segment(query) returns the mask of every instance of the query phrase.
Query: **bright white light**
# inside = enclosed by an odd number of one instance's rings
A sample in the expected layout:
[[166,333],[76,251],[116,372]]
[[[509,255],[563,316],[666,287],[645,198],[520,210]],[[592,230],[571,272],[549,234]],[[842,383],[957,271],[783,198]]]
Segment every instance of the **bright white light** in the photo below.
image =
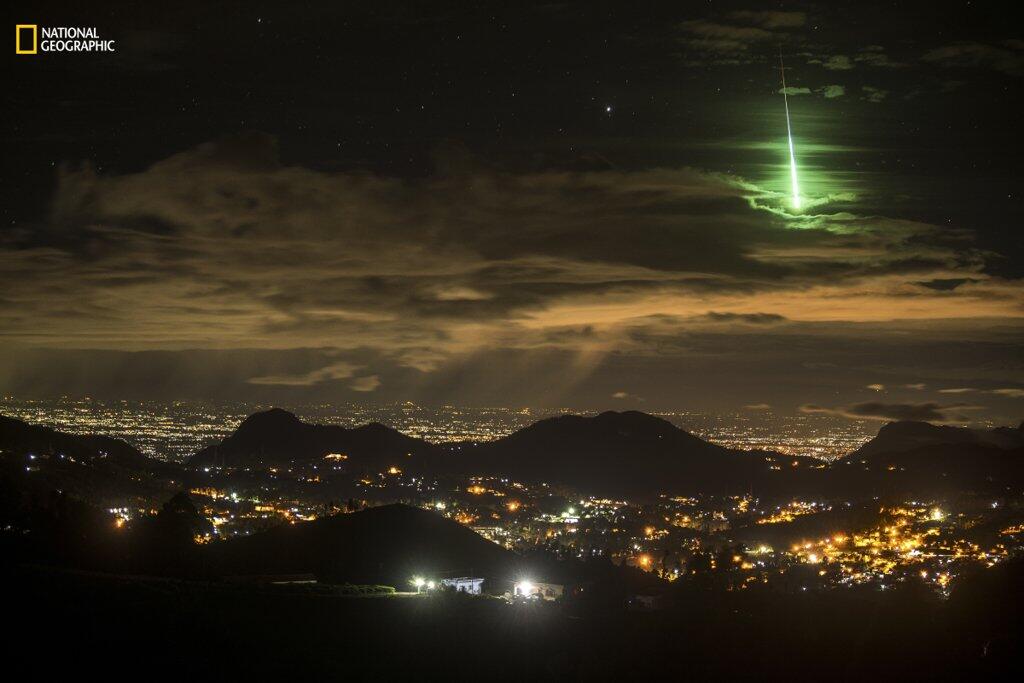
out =
[[428,581],[426,585],[427,589],[431,590],[435,589],[436,585],[434,581]]

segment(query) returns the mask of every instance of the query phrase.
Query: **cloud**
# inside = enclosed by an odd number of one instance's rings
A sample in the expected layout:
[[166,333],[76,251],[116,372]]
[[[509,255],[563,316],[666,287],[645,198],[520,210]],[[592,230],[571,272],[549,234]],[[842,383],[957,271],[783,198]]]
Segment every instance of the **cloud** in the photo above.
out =
[[678,26],[681,42],[696,53],[687,60],[691,65],[710,64],[733,64],[750,63],[759,57],[754,53],[762,51],[765,46],[786,41],[789,35],[788,30],[802,27],[806,22],[806,15],[802,12],[768,11],[735,11],[728,14],[725,21],[698,19],[683,21]]
[[815,90],[826,99],[832,99],[842,97],[845,93],[845,87],[841,85],[827,85]]
[[758,27],[730,25],[701,19],[681,22],[679,28],[683,35],[682,42],[688,47],[697,51],[710,54],[714,59],[708,60],[706,55],[700,59],[720,63],[743,63],[751,60],[749,52],[752,46],[770,42],[773,36],[772,32]]
[[339,362],[325,367],[303,373],[291,374],[278,374],[253,377],[248,380],[249,384],[262,385],[295,386],[310,386],[326,382],[350,378],[358,368],[346,362]]
[[843,55],[833,55],[823,60],[813,59],[808,62],[820,64],[824,69],[835,71],[842,71],[854,69],[854,65],[850,57]]
[[737,313],[710,311],[703,318],[715,322],[737,322],[755,325],[768,325],[785,322],[786,318],[780,315],[769,313]]
[[739,21],[757,25],[767,29],[790,28],[797,28],[806,25],[807,18],[805,12],[791,11],[735,11],[728,14],[732,18]]
[[[0,241],[0,322],[5,346],[128,351],[327,348],[333,356],[249,368],[241,380],[251,387],[312,387],[373,373],[384,392],[441,377],[454,388],[470,369],[497,382],[489,369],[506,352],[523,364],[522,377],[564,371],[566,385],[581,386],[596,369],[618,357],[670,359],[674,364],[725,357],[733,368],[748,360],[754,336],[779,366],[839,369],[852,351],[821,356],[822,339],[850,346],[886,338],[896,326],[909,335],[973,340],[979,329],[1004,329],[1024,316],[1021,283],[987,273],[986,256],[957,231],[909,220],[812,210],[791,217],[781,195],[742,178],[684,168],[509,172],[468,161],[457,168],[414,179],[282,165],[268,137],[248,136],[204,144],[128,174],[101,174],[88,166],[62,169],[49,218],[32,233],[6,233]],[[936,289],[922,283],[958,280],[956,288]],[[593,395],[609,396],[621,383],[594,389]],[[31,386],[12,364],[10,375]],[[977,353],[1006,354],[979,345]],[[863,373],[847,386],[863,387]]]
[[817,64],[829,71],[850,71],[860,66],[874,68],[882,68],[895,69],[907,67],[908,64],[892,60],[887,54],[884,47],[877,45],[870,45],[859,50],[852,57],[844,54],[824,55],[811,57],[807,60],[809,64]]
[[870,384],[866,386],[866,388],[873,391],[880,392],[885,390],[885,384],[873,383],[875,384]]
[[761,411],[771,410],[771,405],[766,403],[757,403],[753,404],[745,405],[744,408],[748,410]]
[[1008,75],[1018,77],[1024,76],[1024,48],[1020,41],[1006,41],[998,45],[967,41],[955,43],[930,50],[923,55],[923,61],[954,68],[987,68]]
[[924,390],[928,386],[924,383],[911,383],[907,384],[903,384],[901,388],[909,389],[914,390]]
[[1001,388],[999,389],[995,389],[990,393],[1011,398],[1024,398],[1024,388]]
[[870,67],[879,68],[890,68],[894,69],[908,67],[908,64],[890,59],[882,46],[876,45],[864,47],[853,59],[858,64]]
[[918,421],[944,423],[949,422],[965,422],[969,420],[961,415],[949,414],[949,410],[975,410],[981,407],[968,404],[954,404],[944,405],[932,402],[922,403],[897,403],[864,402],[837,408],[829,408],[813,404],[806,404],[800,407],[801,412],[812,414],[832,414],[854,419],[890,420],[901,421]]
[[1010,398],[1024,398],[1024,388],[1001,388],[992,390],[991,393]]
[[806,87],[799,87],[789,86],[785,88],[780,88],[777,92],[780,94],[784,93],[789,96],[793,96],[810,94],[811,90]]
[[942,389],[938,390],[938,393],[945,394],[958,394],[971,393],[976,391],[976,389],[967,387],[961,387],[959,388],[950,388]]
[[349,384],[349,388],[358,392],[372,392],[379,388],[382,383],[378,375],[370,375],[356,378],[351,382]]
[[882,102],[889,95],[888,91],[880,88],[864,85],[866,86],[862,86],[863,99],[869,102],[876,103]]

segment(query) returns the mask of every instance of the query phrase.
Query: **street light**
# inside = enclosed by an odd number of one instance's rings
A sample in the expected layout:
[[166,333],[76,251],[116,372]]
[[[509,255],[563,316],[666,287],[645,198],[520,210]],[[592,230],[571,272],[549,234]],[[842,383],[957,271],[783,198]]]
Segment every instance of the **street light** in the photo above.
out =
[[426,581],[421,577],[415,577],[411,580],[416,589],[419,594]]
[[514,585],[514,593],[528,599],[530,597],[537,591],[535,586],[530,580],[523,580]]

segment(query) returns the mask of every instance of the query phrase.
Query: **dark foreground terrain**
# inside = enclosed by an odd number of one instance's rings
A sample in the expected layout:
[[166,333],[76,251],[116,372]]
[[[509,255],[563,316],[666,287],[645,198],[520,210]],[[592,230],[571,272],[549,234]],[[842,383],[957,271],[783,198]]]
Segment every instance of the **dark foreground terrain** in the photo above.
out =
[[326,587],[258,586],[119,576],[26,566],[7,566],[2,577],[9,632],[3,639],[5,661],[44,677],[57,673],[185,680],[307,680],[348,679],[545,680],[550,679],[715,680],[1010,680],[1021,674],[1022,619],[1019,610],[1024,586],[1022,566],[1012,562],[965,580],[947,601],[909,585],[888,592],[845,590],[800,594],[684,590],[667,609],[655,612],[573,609],[548,604],[510,605],[499,599],[451,595],[354,597],[333,596]]

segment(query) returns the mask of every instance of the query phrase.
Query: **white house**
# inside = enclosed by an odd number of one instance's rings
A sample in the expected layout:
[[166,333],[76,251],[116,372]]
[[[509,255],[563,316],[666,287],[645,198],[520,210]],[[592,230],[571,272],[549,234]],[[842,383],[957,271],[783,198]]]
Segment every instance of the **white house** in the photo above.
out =
[[442,579],[440,583],[444,587],[451,588],[458,592],[463,592],[468,594],[479,595],[482,590],[483,578],[467,577]]

